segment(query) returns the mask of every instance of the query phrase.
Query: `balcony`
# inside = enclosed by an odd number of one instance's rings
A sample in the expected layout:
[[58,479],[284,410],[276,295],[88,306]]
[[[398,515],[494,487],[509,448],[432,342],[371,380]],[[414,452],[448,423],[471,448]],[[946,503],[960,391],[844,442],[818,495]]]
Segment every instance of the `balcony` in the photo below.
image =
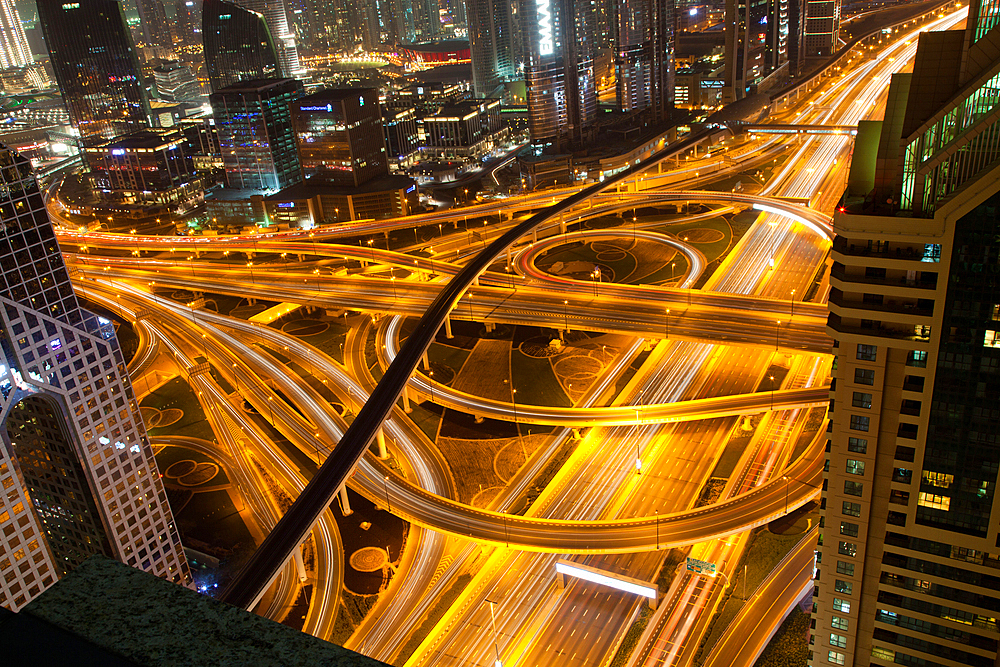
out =
[[833,244],[833,252],[848,256],[865,257],[870,257],[888,260],[892,259],[916,262],[926,262],[935,263],[940,261],[941,248],[940,244],[925,244],[921,247],[910,244],[891,243],[886,242],[862,243],[852,242],[846,238],[837,236]]
[[847,275],[843,265],[838,262],[834,262],[830,275],[832,279],[845,283],[874,285],[890,287],[910,288],[924,290],[935,290],[937,286],[937,273],[924,272],[918,280],[908,280],[904,275],[898,278],[876,277],[861,275]]
[[[832,288],[829,297],[829,303],[837,307],[856,310],[862,310],[885,313],[923,317],[931,317],[933,313],[933,300],[920,299],[917,303],[909,302],[901,302],[894,299],[889,299],[882,303],[877,303],[869,301],[844,300],[844,294],[840,289]],[[929,308],[927,303],[929,300]]]
[[886,338],[917,343],[926,343],[930,341],[930,327],[899,324],[894,326],[887,326],[879,321],[872,321],[864,326],[845,324],[839,314],[831,312],[828,317],[827,327],[838,333],[849,334],[879,338]]

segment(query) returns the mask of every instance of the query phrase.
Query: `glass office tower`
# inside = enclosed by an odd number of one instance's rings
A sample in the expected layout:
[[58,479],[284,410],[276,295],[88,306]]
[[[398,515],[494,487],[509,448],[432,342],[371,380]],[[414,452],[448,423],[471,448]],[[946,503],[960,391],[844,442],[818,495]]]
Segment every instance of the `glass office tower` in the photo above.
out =
[[212,90],[216,91],[245,80],[281,77],[282,73],[274,43],[266,22],[262,15],[225,0],[205,0],[202,11],[204,54]]
[[114,0],[37,0],[38,15],[49,51],[51,65],[68,111],[71,123],[79,132],[83,147],[99,144],[112,138],[149,127],[149,109],[140,69],[129,32],[126,26],[120,3]]

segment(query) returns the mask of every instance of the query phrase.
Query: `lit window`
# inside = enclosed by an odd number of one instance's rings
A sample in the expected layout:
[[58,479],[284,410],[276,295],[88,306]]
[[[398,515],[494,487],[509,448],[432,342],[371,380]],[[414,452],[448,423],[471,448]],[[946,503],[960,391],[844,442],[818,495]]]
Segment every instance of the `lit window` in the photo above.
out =
[[946,511],[950,510],[950,502],[951,498],[947,496],[938,495],[922,492],[918,492],[918,505],[924,507]]
[[1000,348],[1000,331],[986,330],[985,333],[983,347]]
[[835,591],[842,594],[851,595],[853,591],[853,583],[837,579],[835,582]]
[[844,665],[846,660],[845,654],[839,652],[833,651],[828,651],[828,659],[831,664],[840,665]]
[[835,597],[833,603],[834,611],[849,614],[851,609],[851,605],[849,601],[846,601]]
[[849,620],[838,616],[833,616],[831,620],[831,626],[836,629],[843,630],[849,630]]
[[859,517],[861,514],[861,506],[859,503],[855,503],[847,501],[843,501],[842,509],[842,513],[849,516]]
[[830,634],[830,645],[840,648],[846,648],[847,644],[847,640],[846,637],[838,634]]
[[930,471],[922,471],[922,483],[926,485],[941,488],[950,488],[950,487],[954,480],[954,476],[950,474]]
[[846,466],[846,471],[848,474],[859,475],[863,476],[865,472],[865,462],[863,461],[851,459],[847,459]]
[[895,651],[877,646],[872,648],[872,657],[891,662],[895,662]]
[[852,537],[857,537],[859,532],[859,528],[858,524],[853,523],[849,522],[841,522],[840,529],[840,534]]
[[851,557],[855,557],[857,552],[857,546],[855,543],[840,541],[838,545],[838,553]]

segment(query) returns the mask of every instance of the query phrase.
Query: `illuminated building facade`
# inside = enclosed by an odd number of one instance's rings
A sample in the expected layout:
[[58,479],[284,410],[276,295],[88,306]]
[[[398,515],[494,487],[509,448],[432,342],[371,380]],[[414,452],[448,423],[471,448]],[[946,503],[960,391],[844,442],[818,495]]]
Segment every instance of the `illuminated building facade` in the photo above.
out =
[[[725,26],[726,45],[724,98],[727,104],[757,92],[757,87],[764,79],[787,63],[789,59],[789,40],[791,19],[799,15],[789,7],[789,0],[727,0]],[[798,48],[798,41],[793,39],[794,47]]]
[[823,519],[815,590],[810,664],[816,667],[915,665],[923,667],[991,667],[997,663],[1000,610],[1000,528],[997,487],[1000,464],[1000,285],[995,268],[1000,264],[1000,139],[1000,29],[995,11],[984,11],[974,3],[965,30],[921,34],[912,71],[892,76],[884,119],[860,124],[846,191],[835,216],[827,332],[833,337],[836,355],[827,460],[821,508]]
[[112,323],[80,308],[28,160],[7,148],[0,148],[0,221],[0,263],[4,284],[0,294],[0,350],[0,478],[4,491],[0,503],[0,605],[15,611],[92,554],[105,554],[137,568],[186,586],[190,583],[189,571]]
[[278,61],[285,76],[298,76],[303,73],[299,61],[297,47],[294,35],[290,31],[287,18],[285,5],[283,0],[238,0],[238,4],[246,9],[264,16],[276,48]]
[[280,78],[282,74],[277,52],[267,24],[262,15],[225,0],[204,0],[202,11],[203,24],[204,55],[212,90],[216,91],[241,81],[270,78]]
[[140,69],[120,4],[115,0],[75,0],[69,3],[58,0],[37,0],[38,15],[50,54],[50,62],[73,126],[79,131],[81,143],[85,147],[148,127],[149,109]]
[[17,8],[12,0],[0,0],[0,69],[27,67],[34,63]]
[[657,120],[667,117],[673,109],[674,99],[674,57],[675,5],[673,0],[619,0],[617,15],[617,35],[615,57],[615,68],[618,106],[624,111],[637,111],[651,108]]
[[377,90],[368,88],[351,88],[347,89],[330,89],[301,98],[292,105],[292,117],[302,168],[306,179],[312,182],[324,181],[335,184],[359,186],[371,180],[389,175],[388,162],[382,126],[382,118]]
[[104,195],[103,199],[127,203],[170,204],[196,198],[205,185],[202,178],[194,171],[191,158],[184,153],[189,140],[179,128],[146,130],[117,139],[104,145],[87,148],[91,184]]
[[805,20],[803,32],[803,46],[806,56],[831,56],[837,49],[837,38],[841,17],[841,0],[805,0]]
[[179,0],[175,6],[175,12],[176,28],[175,32],[178,43],[184,46],[193,46],[202,43],[202,2],[194,0]]
[[594,36],[596,15],[593,0],[539,0],[524,7],[524,25],[528,27],[525,38],[527,59],[525,70],[529,115],[529,130],[532,142],[564,144],[582,142],[586,128],[595,121],[597,106],[594,67]]
[[272,192],[301,182],[302,175],[292,122],[292,108],[303,93],[303,84],[293,79],[264,79],[241,82],[217,91],[210,96],[228,186],[235,189],[262,192]]
[[468,24],[468,32],[473,70],[473,84],[476,97],[486,97],[491,95],[503,82],[513,80],[517,74],[516,70],[512,7],[510,0],[467,0],[466,9]]

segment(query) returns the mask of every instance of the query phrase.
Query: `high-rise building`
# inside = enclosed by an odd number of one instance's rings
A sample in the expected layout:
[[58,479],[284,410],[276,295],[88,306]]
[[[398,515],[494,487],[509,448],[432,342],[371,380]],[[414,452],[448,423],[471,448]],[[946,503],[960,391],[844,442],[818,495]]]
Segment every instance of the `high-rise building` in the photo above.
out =
[[172,48],[173,42],[170,26],[167,22],[165,10],[162,0],[137,0],[137,7],[141,23],[143,39],[147,46],[160,46],[168,49]]
[[292,106],[292,121],[296,136],[302,169],[307,180],[313,182],[321,181],[341,185],[359,186],[374,179],[384,177],[389,173],[378,91],[370,88],[348,88],[344,89],[330,89],[298,99]]
[[187,102],[199,104],[207,102],[207,96],[203,90],[201,85],[187,66],[181,64],[177,61],[170,61],[153,68],[154,82],[159,99],[171,102]]
[[212,90],[217,91],[241,81],[281,77],[283,72],[279,64],[277,51],[266,22],[262,15],[225,0],[204,0],[202,13],[203,23],[204,54]]
[[293,79],[261,79],[241,82],[216,91],[210,97],[220,144],[228,186],[234,189],[271,192],[302,182],[302,175],[291,116],[292,105],[304,94],[301,82]]
[[527,60],[525,67],[529,115],[529,128],[532,141],[538,143],[553,142],[557,144],[580,142],[588,125],[592,124],[596,116],[596,85],[594,71],[594,28],[595,14],[590,0],[539,0],[522,6],[524,25],[529,26],[525,40]]
[[468,36],[470,44],[474,90],[476,97],[488,97],[504,82],[512,80],[516,73],[514,38],[510,0],[468,0],[466,7],[468,22]]
[[973,2],[965,30],[921,34],[912,72],[893,75],[884,120],[861,123],[854,148],[848,186],[835,215],[827,331],[834,339],[836,358],[822,502],[822,535],[815,586],[810,665],[844,667],[894,665],[993,667],[997,662],[1000,603],[1000,498],[996,492],[1000,465],[1000,284],[995,267],[1000,266],[1000,56],[1000,18],[993,4]]
[[790,11],[788,2],[781,0],[727,0],[725,7],[725,36],[726,40],[724,101],[729,102],[735,101],[756,92],[758,84],[789,60],[790,16],[798,11]]
[[18,10],[13,0],[0,0],[0,69],[30,66],[34,61],[25,34]]
[[236,4],[264,16],[273,39],[281,69],[285,76],[296,77],[303,73],[299,62],[297,47],[294,35],[289,29],[284,0],[237,0]]
[[16,611],[90,555],[101,553],[180,584],[190,584],[190,574],[112,323],[80,308],[29,162],[7,147],[0,147],[0,222],[0,265],[4,282],[0,294],[0,340],[4,358],[0,370],[0,478],[4,490],[0,506],[0,605]]
[[70,2],[59,0],[38,0],[36,4],[57,84],[62,94],[72,125],[79,131],[81,142],[85,147],[146,128],[149,121],[149,107],[146,93],[131,37],[125,23],[120,3],[115,0],[81,0]]
[[661,120],[667,117],[673,109],[674,85],[675,11],[674,0],[619,0],[617,13],[617,35],[615,55],[615,71],[618,105],[624,111],[652,110],[655,118]]
[[803,48],[806,56],[829,56],[837,51],[837,37],[839,29],[841,12],[841,0],[805,0],[805,21],[803,31]]

